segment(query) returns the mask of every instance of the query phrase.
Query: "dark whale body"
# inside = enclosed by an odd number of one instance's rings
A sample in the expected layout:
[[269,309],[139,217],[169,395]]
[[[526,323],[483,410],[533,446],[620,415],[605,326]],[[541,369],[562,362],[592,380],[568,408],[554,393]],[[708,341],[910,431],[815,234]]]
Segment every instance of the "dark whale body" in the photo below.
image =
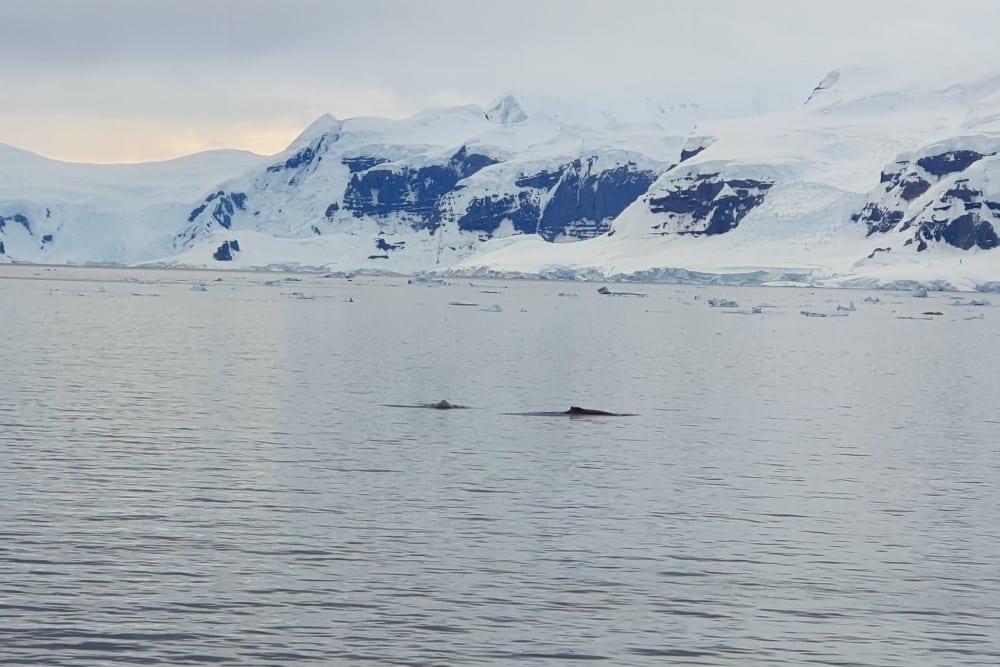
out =
[[[585,408],[577,406],[572,406],[566,411],[539,411],[515,413],[502,413],[508,415],[554,417],[618,417],[637,416],[632,413],[618,413],[596,409]],[[442,410],[461,409],[467,409],[467,406],[452,403],[446,400],[442,400],[434,403],[400,404],[382,404],[386,407],[405,408],[416,408]]]
[[569,410],[568,409],[565,414],[572,415],[607,416],[622,416],[616,413],[601,410],[584,408],[576,406],[571,406]]
[[567,411],[541,411],[517,413],[506,413],[515,415],[526,416],[561,417],[567,416],[572,417],[618,417],[637,416],[633,413],[618,413],[595,409],[585,408],[577,406],[571,406]]
[[450,403],[448,400],[442,400],[435,403],[401,404],[382,404],[387,407],[408,408],[418,408],[444,410],[455,409],[467,409],[468,406]]

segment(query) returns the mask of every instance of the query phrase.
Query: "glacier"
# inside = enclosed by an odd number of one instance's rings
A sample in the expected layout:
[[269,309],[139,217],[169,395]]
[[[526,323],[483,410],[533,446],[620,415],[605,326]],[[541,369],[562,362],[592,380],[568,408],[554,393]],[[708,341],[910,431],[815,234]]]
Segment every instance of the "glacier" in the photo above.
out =
[[799,108],[767,115],[698,122],[689,137],[680,160],[613,221],[608,235],[568,246],[546,247],[537,238],[485,243],[479,252],[451,266],[449,273],[481,276],[526,275],[612,280],[655,280],[722,284],[787,283],[851,287],[910,287],[915,281],[933,289],[992,290],[999,270],[990,250],[996,246],[995,215],[1000,210],[993,172],[1000,140],[1000,76],[990,73],[958,79],[891,80],[871,69],[852,69],[828,74]]
[[279,155],[260,156],[238,151],[212,151],[158,164],[77,166],[0,145],[0,262],[303,270],[630,282],[653,281],[731,285],[778,284],[997,291],[1000,267],[993,258],[1000,241],[1000,73],[898,77],[869,67],[831,71],[797,108],[762,115],[711,118],[695,105],[655,106],[629,117],[506,93],[486,108],[473,105],[429,110],[404,119],[319,117]]

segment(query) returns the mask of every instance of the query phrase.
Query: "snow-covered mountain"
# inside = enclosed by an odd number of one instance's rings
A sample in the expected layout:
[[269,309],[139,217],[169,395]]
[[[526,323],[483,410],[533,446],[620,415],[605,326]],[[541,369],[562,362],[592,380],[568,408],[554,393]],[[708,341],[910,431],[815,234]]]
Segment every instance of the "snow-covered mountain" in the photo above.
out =
[[922,76],[911,81],[866,69],[830,72],[795,110],[751,117],[710,119],[695,105],[664,105],[648,99],[626,114],[612,114],[546,100],[506,94],[487,108],[468,106],[429,110],[406,119],[320,117],[281,154],[266,158],[238,153],[209,153],[155,165],[86,166],[58,163],[2,146],[0,154],[0,259],[52,262],[151,262],[177,266],[296,267],[330,270],[437,271],[473,275],[535,275],[580,278],[730,282],[796,281],[835,285],[924,284],[985,289],[1000,285],[1000,218],[1000,74]]
[[614,221],[608,235],[572,246],[550,247],[533,238],[484,245],[480,252],[454,266],[453,272],[469,274],[519,274],[601,278],[754,282],[789,280],[842,285],[897,285],[915,281],[933,285],[989,289],[1000,276],[1000,256],[990,251],[998,244],[1000,213],[1000,157],[1000,74],[888,83],[886,78],[866,69],[829,73],[799,108],[782,113],[698,123],[683,150],[680,164],[667,171]]
[[91,165],[60,162],[0,144],[0,261],[19,261],[55,264],[73,262],[131,263],[160,257],[170,251],[171,241],[193,200],[201,196],[206,186],[244,171],[260,163],[263,157],[242,151],[209,151],[170,161],[132,165]]
[[[508,94],[486,109],[473,106],[431,110],[403,120],[322,117],[305,130],[288,150],[261,167],[220,185],[191,210],[173,245],[180,263],[206,261],[209,255],[245,262],[263,240],[267,249],[250,260],[255,264],[270,255],[273,262],[311,263],[330,267],[412,271],[449,265],[475,251],[483,241],[520,234],[536,235],[548,242],[577,241],[607,233],[612,220],[679,159],[685,129],[669,132],[662,123],[676,115],[662,111],[650,121],[623,123],[616,117],[590,114],[552,104],[536,107]],[[281,239],[281,249],[265,238]],[[240,236],[253,232],[253,244]],[[241,255],[232,253],[234,239]]]
[[428,110],[406,119],[320,117],[283,152],[268,159],[241,153],[208,153],[160,164],[103,166],[62,164],[4,146],[0,152],[0,261],[144,263],[246,267],[281,266],[411,272],[448,265],[474,252],[483,241],[519,234],[537,235],[549,242],[578,241],[608,232],[611,221],[679,158],[681,148],[699,110],[694,104],[668,105],[647,99],[630,112],[613,114],[544,99],[509,94],[485,109],[472,106]]

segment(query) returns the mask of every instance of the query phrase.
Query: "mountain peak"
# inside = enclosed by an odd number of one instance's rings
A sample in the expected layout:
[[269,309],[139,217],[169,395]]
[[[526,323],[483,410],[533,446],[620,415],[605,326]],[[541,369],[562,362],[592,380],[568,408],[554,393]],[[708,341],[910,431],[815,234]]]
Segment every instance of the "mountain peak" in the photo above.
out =
[[289,148],[294,147],[309,143],[321,136],[325,134],[338,133],[343,126],[343,122],[330,113],[325,113],[317,118],[307,127],[300,134],[292,143]]
[[842,75],[840,70],[832,70],[823,78],[811,92],[805,103],[807,104],[813,100],[821,92],[829,89],[838,83]]
[[494,101],[485,113],[488,120],[502,124],[514,124],[526,121],[528,117],[519,98],[511,93],[507,93]]

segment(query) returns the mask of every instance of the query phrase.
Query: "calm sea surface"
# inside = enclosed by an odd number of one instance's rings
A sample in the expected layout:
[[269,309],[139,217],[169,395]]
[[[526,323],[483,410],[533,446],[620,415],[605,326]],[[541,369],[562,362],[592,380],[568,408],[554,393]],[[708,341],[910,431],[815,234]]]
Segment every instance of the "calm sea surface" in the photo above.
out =
[[[594,284],[454,281],[445,287],[416,286],[401,279],[302,276],[6,266],[0,277],[0,665],[566,665],[581,662],[615,665],[998,665],[1000,653],[1000,307],[954,306],[950,295],[879,294],[880,304],[861,303],[874,293],[784,288],[625,287],[648,297],[600,296]],[[526,417],[506,413],[566,409],[572,405],[638,414],[619,418]],[[386,407],[442,399],[474,408],[448,411]],[[706,302],[722,296],[761,314],[731,314]],[[847,317],[803,317],[800,310],[829,313],[853,300],[858,308]]]

